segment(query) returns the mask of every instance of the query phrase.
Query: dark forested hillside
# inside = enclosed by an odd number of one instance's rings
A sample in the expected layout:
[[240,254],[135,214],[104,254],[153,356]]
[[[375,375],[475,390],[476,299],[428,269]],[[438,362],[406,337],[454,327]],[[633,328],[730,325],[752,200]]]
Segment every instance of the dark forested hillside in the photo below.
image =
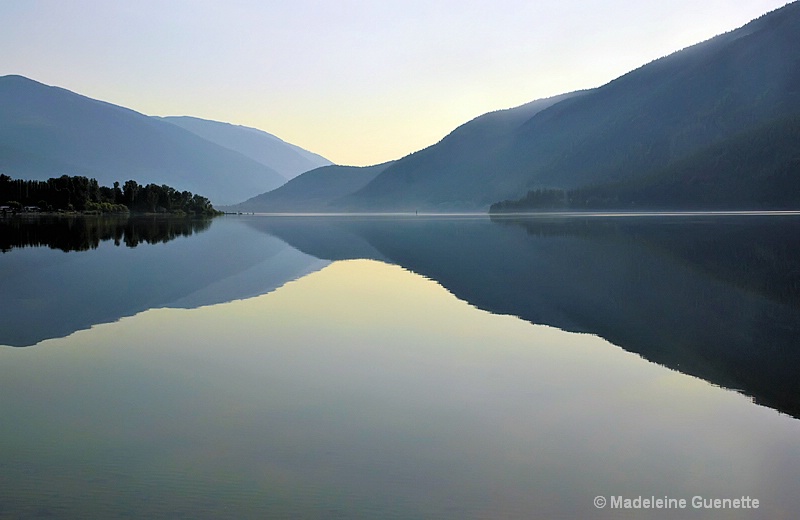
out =
[[539,189],[530,191],[521,199],[504,201],[491,205],[490,212],[520,212],[555,209],[593,210],[598,209],[675,210],[719,209],[734,210],[780,210],[800,208],[800,116],[779,119],[706,148],[653,174],[629,180],[569,190]]
[[[355,207],[485,209],[494,201],[520,198],[532,190],[567,190],[633,179],[677,167],[678,163],[708,148],[782,118],[800,114],[800,3],[793,3],[761,17],[743,27],[655,61],[594,90],[562,99],[531,114],[528,120],[495,128],[499,134],[478,130],[473,139],[460,139],[458,131],[433,147],[400,160],[349,200]],[[464,132],[477,131],[479,127],[469,124],[458,130]]]

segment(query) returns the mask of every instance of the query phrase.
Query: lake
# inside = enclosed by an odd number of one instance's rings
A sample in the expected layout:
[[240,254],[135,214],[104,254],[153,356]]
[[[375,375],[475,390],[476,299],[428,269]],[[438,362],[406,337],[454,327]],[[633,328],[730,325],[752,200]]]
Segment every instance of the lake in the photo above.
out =
[[47,218],[0,222],[0,518],[383,518],[414,519],[797,518],[800,504],[800,215],[689,215],[488,217],[484,216],[227,216],[212,220]]

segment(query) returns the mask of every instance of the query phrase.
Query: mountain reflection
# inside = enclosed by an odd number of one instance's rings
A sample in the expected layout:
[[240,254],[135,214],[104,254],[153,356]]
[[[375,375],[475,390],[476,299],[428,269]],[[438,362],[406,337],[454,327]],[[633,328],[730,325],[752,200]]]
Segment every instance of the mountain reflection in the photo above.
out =
[[[20,248],[0,257],[0,280],[4,297],[0,303],[0,345],[29,345],[156,307],[193,308],[262,294],[326,265],[331,260],[370,259],[393,263],[438,282],[459,298],[479,308],[570,331],[595,334],[646,359],[749,395],[757,402],[800,418],[800,217],[724,217],[526,218],[411,218],[352,217],[256,217],[219,219],[207,232],[209,221],[166,219],[43,219],[0,222],[1,249]],[[193,239],[174,241],[165,247],[132,249],[98,245],[105,241],[129,245],[162,242],[194,233]],[[33,245],[68,251],[94,249],[87,253],[62,255]]]
[[793,217],[697,217],[615,218],[441,219],[411,218],[392,221],[377,218],[299,219],[254,219],[250,224],[278,237],[306,253],[324,259],[371,258],[392,262],[435,280],[462,299],[490,312],[516,315],[528,321],[570,331],[592,333],[662,365],[750,395],[758,402],[800,418],[800,344],[800,219]]
[[124,244],[128,247],[136,247],[143,243],[153,244],[167,242],[176,238],[188,236],[206,230],[210,225],[210,219],[198,219],[172,218],[156,216],[152,217],[105,216],[101,217],[83,216],[72,217],[52,216],[34,216],[21,218],[0,218],[0,251],[7,252],[14,248],[44,246],[65,251],[84,251],[97,248],[102,241],[113,241],[117,246]]
[[[193,308],[264,294],[287,282],[324,267],[328,263],[303,254],[276,238],[254,230],[229,217],[199,221],[150,217],[126,219],[33,219],[21,222],[5,222],[2,237],[4,248],[13,250],[0,256],[0,345],[29,346],[48,339],[62,337],[97,324],[113,322],[149,309],[162,307]],[[139,243],[170,242],[160,247],[133,247]],[[192,235],[188,241],[171,239]],[[118,245],[125,244],[130,247],[113,247],[111,239]],[[62,254],[57,250],[80,251]]]

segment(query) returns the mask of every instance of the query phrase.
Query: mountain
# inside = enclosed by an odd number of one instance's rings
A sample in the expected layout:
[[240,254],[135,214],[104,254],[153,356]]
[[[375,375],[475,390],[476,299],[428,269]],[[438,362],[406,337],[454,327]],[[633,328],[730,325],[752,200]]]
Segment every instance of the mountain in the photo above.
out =
[[479,209],[496,200],[495,192],[507,189],[507,181],[500,174],[495,165],[498,159],[510,153],[515,131],[538,113],[565,100],[586,95],[586,90],[534,101],[519,107],[487,113],[460,126],[436,144],[405,157],[390,166],[372,182],[337,203],[340,208],[369,209],[395,209],[409,211],[417,209]]
[[122,107],[92,99],[61,88],[48,86],[20,76],[0,76],[0,172],[14,177],[41,180],[65,174],[94,177],[102,186],[133,179],[142,184],[165,184],[205,196],[216,204],[234,203],[283,184],[286,179],[272,169],[248,157],[202,138],[173,124],[150,117]]
[[186,116],[168,116],[161,119],[178,126],[214,143],[237,152],[258,162],[274,170],[287,179],[291,179],[302,173],[316,168],[333,164],[332,162],[323,157],[292,144],[288,143],[269,133],[253,128]]
[[[432,147],[399,160],[363,188],[346,199],[348,208],[415,209],[487,209],[491,202],[522,197],[531,189],[570,189],[629,180],[662,172],[702,151],[777,120],[800,114],[800,7],[797,1],[763,16],[738,29],[647,64],[599,88],[566,97],[532,111],[529,118],[495,125],[499,119],[516,112],[491,114],[468,123]],[[742,183],[742,190],[754,184],[755,180]]]
[[[443,189],[457,190],[464,185],[463,176],[470,172],[478,173],[492,157],[490,153],[497,153],[508,145],[507,135],[537,112],[558,102],[581,93],[571,93],[551,98],[534,101],[519,107],[484,114],[457,128],[437,144],[402,159],[368,167],[357,167],[335,166],[309,171],[275,190],[258,196],[235,206],[224,208],[230,211],[281,212],[329,212],[359,210],[369,210],[380,211],[389,207],[398,208],[392,201],[395,192],[391,186],[382,189],[385,195],[372,197],[367,201],[353,195],[371,184],[373,180],[400,163],[413,166],[423,164],[436,170]],[[401,209],[409,211],[419,208],[418,198],[410,197],[406,193]],[[452,177],[462,173],[459,182],[454,182]]]
[[800,115],[776,120],[706,148],[681,160],[654,174],[623,181],[569,190],[533,190],[521,199],[497,202],[490,207],[490,212],[520,212],[550,209],[592,210],[607,209],[690,210],[706,209],[725,210],[788,210],[800,207]]
[[339,199],[359,190],[393,163],[388,162],[379,165],[364,167],[340,166],[334,165],[317,168],[296,177],[277,189],[254,197],[236,205],[224,207],[225,211],[258,212],[298,212],[329,213],[337,210]]

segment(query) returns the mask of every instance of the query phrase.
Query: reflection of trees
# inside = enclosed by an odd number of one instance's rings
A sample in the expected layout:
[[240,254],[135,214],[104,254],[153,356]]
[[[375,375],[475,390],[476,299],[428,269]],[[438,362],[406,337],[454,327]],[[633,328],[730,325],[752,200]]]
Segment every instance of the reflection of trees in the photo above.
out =
[[672,257],[688,267],[726,283],[767,297],[775,301],[800,307],[800,269],[797,262],[800,257],[800,243],[797,239],[797,231],[800,227],[800,220],[792,216],[756,216],[717,218],[706,216],[687,217],[619,218],[517,218],[500,216],[491,218],[497,223],[521,226],[533,237],[571,236],[597,240],[614,241],[620,244],[638,244],[661,256]]
[[71,217],[42,216],[32,217],[0,219],[0,251],[6,252],[16,247],[30,247],[46,246],[64,251],[82,251],[97,248],[101,242],[113,240],[116,245],[124,244],[128,247],[135,247],[142,243],[154,244],[166,242],[182,236],[187,236],[206,230],[210,225],[210,219],[173,218],[162,216],[133,217],[121,216],[104,217],[96,216],[79,216]]

